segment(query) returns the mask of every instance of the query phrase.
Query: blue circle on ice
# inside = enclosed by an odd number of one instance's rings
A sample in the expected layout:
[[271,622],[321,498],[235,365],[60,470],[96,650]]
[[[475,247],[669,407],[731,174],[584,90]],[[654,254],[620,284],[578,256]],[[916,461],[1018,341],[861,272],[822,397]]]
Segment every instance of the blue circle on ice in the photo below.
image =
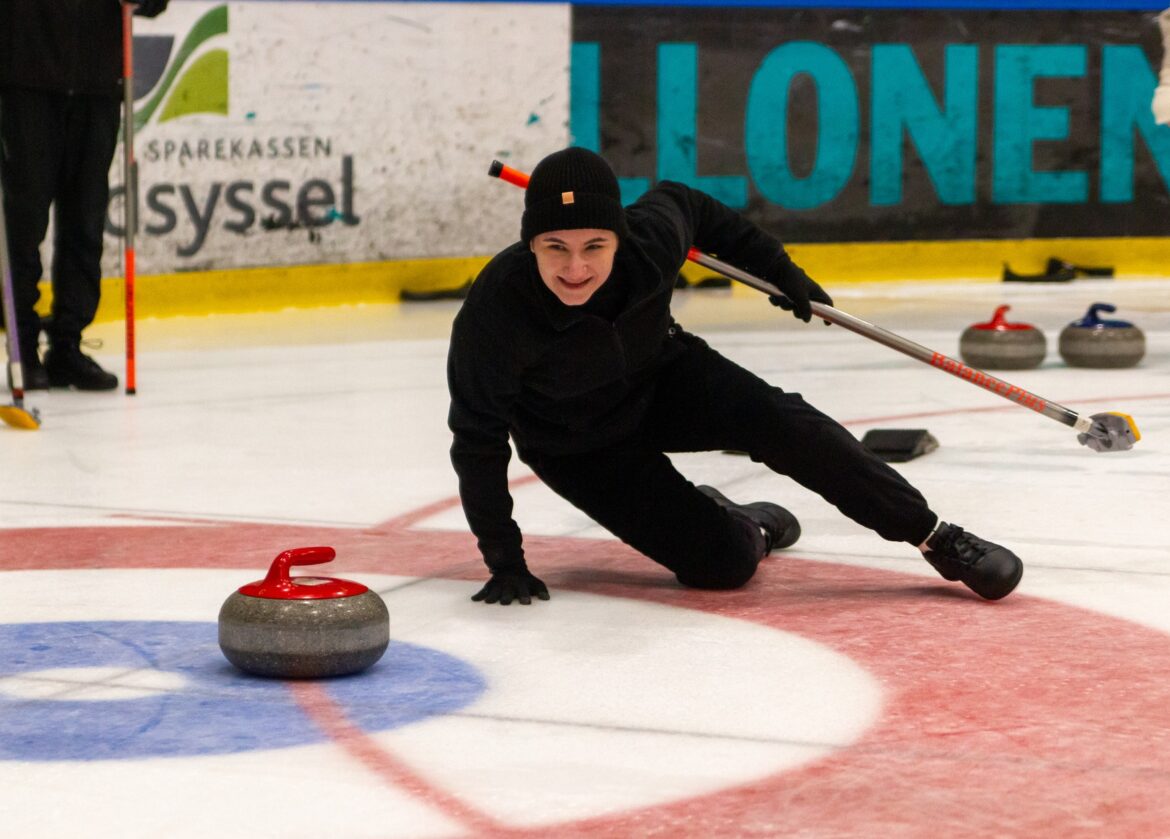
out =
[[[245,675],[226,662],[217,644],[217,624],[204,622],[98,621],[0,625],[0,688],[0,737],[0,760],[102,760],[232,753],[322,743],[328,738],[297,705],[286,683]],[[452,656],[427,647],[392,641],[381,661],[361,674],[319,682],[353,725],[368,733],[391,729],[464,708],[485,692],[485,681],[473,666]],[[76,699],[84,685],[53,681],[48,672],[80,668],[117,668],[153,676],[160,688],[129,692],[128,698]]]

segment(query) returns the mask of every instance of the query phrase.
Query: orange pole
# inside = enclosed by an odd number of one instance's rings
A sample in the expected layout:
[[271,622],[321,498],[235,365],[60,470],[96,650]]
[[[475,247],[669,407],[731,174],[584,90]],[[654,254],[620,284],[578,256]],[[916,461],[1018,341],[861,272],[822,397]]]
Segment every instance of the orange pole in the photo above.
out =
[[134,151],[133,31],[132,20],[135,4],[123,1],[121,8],[122,15],[123,55],[123,95],[124,195],[124,270],[125,346],[126,356],[125,391],[128,396],[136,393],[135,302],[135,235],[137,224],[137,166]]

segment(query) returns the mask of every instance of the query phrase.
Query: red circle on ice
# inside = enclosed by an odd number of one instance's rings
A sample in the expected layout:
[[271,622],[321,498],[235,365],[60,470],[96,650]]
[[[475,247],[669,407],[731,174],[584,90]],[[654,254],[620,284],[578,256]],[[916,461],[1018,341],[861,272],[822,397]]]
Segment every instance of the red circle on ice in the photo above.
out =
[[[1018,592],[1003,601],[987,604],[954,582],[885,570],[800,559],[799,550],[766,561],[748,587],[731,593],[682,590],[665,571],[616,541],[531,536],[525,540],[530,564],[553,590],[553,602],[520,608],[555,608],[557,589],[644,600],[751,621],[805,637],[848,656],[883,684],[885,712],[859,740],[813,763],[683,801],[530,829],[529,834],[574,837],[641,835],[651,830],[682,838],[745,833],[914,837],[1012,835],[1047,838],[1086,835],[1162,836],[1170,819],[1170,679],[1170,636],[1139,624]],[[253,568],[268,561],[274,545],[328,543],[335,545],[348,570],[479,581],[484,573],[470,534],[413,528],[414,524],[458,503],[450,499],[365,530],[256,524],[7,530],[3,547],[7,568],[189,568],[189,556],[214,557],[218,568]],[[385,777],[442,808],[478,835],[526,833],[460,803],[455,796],[411,774],[388,754]],[[826,694],[826,704],[846,700]]]

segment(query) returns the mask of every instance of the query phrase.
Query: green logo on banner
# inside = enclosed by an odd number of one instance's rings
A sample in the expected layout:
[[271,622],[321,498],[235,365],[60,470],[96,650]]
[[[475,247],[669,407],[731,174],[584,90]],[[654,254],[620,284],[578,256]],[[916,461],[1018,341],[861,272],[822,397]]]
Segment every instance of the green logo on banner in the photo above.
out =
[[[159,111],[157,122],[164,122],[190,114],[203,113],[227,114],[229,102],[228,73],[228,55],[225,49],[209,49],[192,60],[192,56],[208,41],[228,32],[228,7],[224,5],[210,10],[195,23],[163,73],[161,65],[153,68],[135,62],[135,88],[143,82],[144,76],[158,81],[147,90],[149,99],[134,111],[135,130],[142,128]],[[164,66],[169,55],[162,55]]]

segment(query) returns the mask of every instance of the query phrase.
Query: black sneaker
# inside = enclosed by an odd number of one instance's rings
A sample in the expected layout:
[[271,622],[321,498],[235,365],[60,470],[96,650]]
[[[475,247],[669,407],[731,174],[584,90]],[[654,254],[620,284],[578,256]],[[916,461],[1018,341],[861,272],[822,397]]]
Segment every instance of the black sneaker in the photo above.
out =
[[769,502],[754,502],[741,505],[731,501],[715,488],[707,485],[701,485],[696,488],[703,494],[711,498],[723,508],[736,511],[756,524],[764,534],[765,542],[765,554],[789,547],[797,541],[801,534],[801,529],[798,521],[794,515],[784,508]]
[[1011,593],[1020,581],[1023,571],[1022,561],[1008,549],[980,538],[955,525],[942,522],[926,542],[928,549],[923,555],[944,579],[962,582],[981,597],[990,600],[1000,599]]
[[91,358],[83,354],[77,346],[67,344],[62,346],[51,346],[46,354],[44,366],[51,386],[56,388],[73,387],[79,390],[92,391],[102,391],[115,389],[118,384],[117,376],[104,370]]
[[[49,389],[49,379],[46,371],[36,354],[26,355],[22,353],[21,359],[22,377],[22,387],[23,391],[44,390]],[[11,367],[9,367],[7,378],[10,391],[13,385]]]

